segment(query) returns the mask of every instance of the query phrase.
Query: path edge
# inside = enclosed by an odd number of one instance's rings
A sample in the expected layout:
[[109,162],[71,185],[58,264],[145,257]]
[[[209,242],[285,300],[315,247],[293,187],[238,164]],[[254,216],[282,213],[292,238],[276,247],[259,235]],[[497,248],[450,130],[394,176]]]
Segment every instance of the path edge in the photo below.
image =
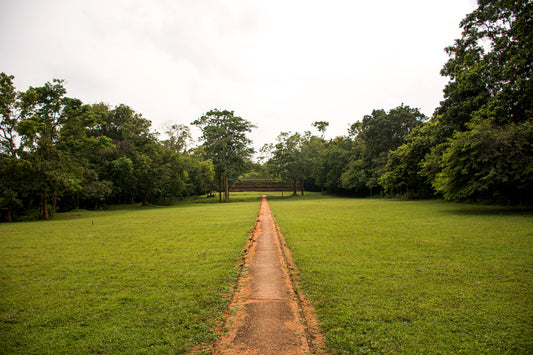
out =
[[231,318],[231,313],[236,312],[241,303],[244,296],[244,286],[249,280],[247,270],[253,256],[252,254],[257,235],[260,231],[259,230],[261,221],[260,214],[261,207],[260,207],[253,227],[248,232],[248,240],[241,253],[240,263],[235,266],[238,270],[238,274],[228,297],[228,302],[225,312],[224,319],[215,329],[215,333],[217,334],[217,338],[210,346],[211,354],[223,354],[224,352],[221,341],[227,334],[229,328],[235,326],[230,326],[229,322]]
[[286,240],[277,221],[273,212],[271,212],[275,229],[282,255],[289,278],[290,285],[293,293],[296,297],[298,308],[300,311],[300,320],[304,328],[307,342],[310,350],[312,354],[329,354],[326,346],[324,337],[319,324],[314,307],[309,299],[305,295],[298,280],[300,273],[292,257],[292,253],[288,247]]

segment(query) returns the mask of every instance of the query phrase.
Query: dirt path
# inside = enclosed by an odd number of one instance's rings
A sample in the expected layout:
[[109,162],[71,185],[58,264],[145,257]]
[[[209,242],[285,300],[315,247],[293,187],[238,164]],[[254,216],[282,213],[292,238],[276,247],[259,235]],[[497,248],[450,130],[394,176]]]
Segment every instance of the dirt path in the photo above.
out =
[[277,228],[265,195],[263,196],[256,226],[248,247],[244,263],[244,271],[239,280],[239,284],[230,306],[230,315],[225,324],[225,331],[220,340],[214,347],[214,354],[297,354],[324,353],[324,348],[311,305],[302,295],[295,292],[295,285],[292,276],[295,270],[291,257],[281,234]]

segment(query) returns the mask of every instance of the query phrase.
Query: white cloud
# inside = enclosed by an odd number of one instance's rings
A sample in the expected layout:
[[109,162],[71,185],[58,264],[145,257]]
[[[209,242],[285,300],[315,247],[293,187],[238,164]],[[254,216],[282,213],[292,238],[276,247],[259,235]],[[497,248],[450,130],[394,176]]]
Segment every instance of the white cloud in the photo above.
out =
[[447,58],[443,49],[460,36],[459,21],[476,6],[472,0],[429,1],[425,0],[328,1],[234,0],[159,1],[125,0],[104,1],[58,0],[53,1],[9,0],[0,4],[0,45],[4,50],[1,70],[13,75],[18,89],[41,85],[54,78],[66,78],[68,94],[89,103],[103,101],[113,105],[125,103],[152,121],[156,129],[169,119],[188,124],[205,112],[215,107],[230,109],[259,126],[253,135],[256,146],[273,141],[280,131],[309,131],[314,120],[330,121],[329,136],[344,134],[349,125],[375,109],[390,109],[402,103],[415,107],[430,115],[441,99],[445,80],[438,75]]

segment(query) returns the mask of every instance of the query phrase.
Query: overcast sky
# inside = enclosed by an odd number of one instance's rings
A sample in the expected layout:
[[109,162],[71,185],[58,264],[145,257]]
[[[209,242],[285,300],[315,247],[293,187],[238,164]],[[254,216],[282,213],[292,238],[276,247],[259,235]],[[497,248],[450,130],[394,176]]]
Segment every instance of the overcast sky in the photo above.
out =
[[430,116],[442,99],[442,90],[447,80],[438,74],[448,58],[443,49],[460,36],[459,22],[476,7],[475,0],[334,0],[323,1],[303,0],[57,0],[0,0],[0,71],[14,76],[17,90],[22,91],[31,86],[40,86],[55,78],[66,80],[67,96],[79,98],[85,103],[104,102],[112,106],[125,103],[151,121],[154,129],[161,131],[164,123],[169,121],[188,124],[212,108],[227,109],[259,126],[251,135],[256,147],[275,141],[279,132],[313,130],[311,123],[318,120],[331,122],[326,137],[345,135],[350,124],[377,109],[390,109],[404,103]]

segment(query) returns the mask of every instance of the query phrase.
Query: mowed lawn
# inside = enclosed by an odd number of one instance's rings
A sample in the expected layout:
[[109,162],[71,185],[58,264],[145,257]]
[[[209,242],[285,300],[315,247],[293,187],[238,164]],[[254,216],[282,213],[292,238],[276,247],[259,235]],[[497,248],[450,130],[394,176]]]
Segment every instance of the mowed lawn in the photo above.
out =
[[27,353],[35,354],[116,353],[133,354],[146,353],[169,354],[206,349],[215,338],[214,327],[220,323],[238,272],[237,266],[259,208],[259,198],[250,202],[195,204],[164,208],[143,208],[101,212],[74,212],[60,215],[57,220],[8,224],[0,224],[0,353]]
[[288,199],[271,199],[270,204],[299,268],[302,287],[314,304],[330,349],[340,354],[373,353],[420,353],[424,354],[487,353],[495,354],[506,353],[518,354],[533,353],[533,211],[523,209],[455,204],[438,201],[402,201],[375,199],[354,199],[311,196]]

